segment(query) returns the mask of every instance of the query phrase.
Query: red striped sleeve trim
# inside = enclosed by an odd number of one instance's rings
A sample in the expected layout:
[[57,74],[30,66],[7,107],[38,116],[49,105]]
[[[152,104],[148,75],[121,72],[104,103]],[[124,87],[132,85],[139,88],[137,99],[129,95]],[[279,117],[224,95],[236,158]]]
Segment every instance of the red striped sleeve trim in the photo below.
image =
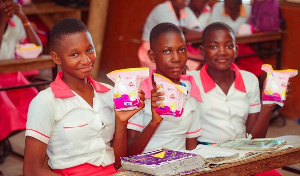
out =
[[47,138],[51,138],[50,137],[40,132],[33,129],[27,129],[25,130],[29,130],[37,133]]
[[262,103],[259,103],[255,104],[250,104],[250,106],[257,106],[261,104]]
[[136,126],[142,128],[144,128],[144,126],[134,123],[130,122],[128,122],[128,124]]
[[192,134],[197,133],[203,129],[201,128],[197,130],[192,132],[188,132],[187,134]]
[[84,125],[76,126],[68,127],[64,127],[64,129],[72,128],[83,127],[89,124],[82,124]]

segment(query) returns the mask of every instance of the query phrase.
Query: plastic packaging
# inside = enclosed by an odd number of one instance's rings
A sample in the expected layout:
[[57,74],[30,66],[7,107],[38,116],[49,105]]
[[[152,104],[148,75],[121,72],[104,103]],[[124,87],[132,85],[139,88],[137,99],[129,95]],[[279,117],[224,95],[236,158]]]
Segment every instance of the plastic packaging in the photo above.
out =
[[149,68],[130,68],[126,69],[116,70],[107,74],[107,77],[111,79],[115,84],[114,95],[113,100],[115,104],[115,108],[117,111],[128,110],[137,109],[137,107],[141,105],[140,99],[138,95],[139,85],[140,87],[140,82],[149,77]]
[[25,44],[18,44],[16,47],[16,52],[17,56],[18,56],[25,59],[30,59],[37,58],[40,54],[42,51],[42,46],[38,46],[32,43],[29,43]]
[[164,119],[178,120],[179,118],[182,114],[184,110],[184,105],[187,94],[187,88],[183,86],[173,83],[172,81],[165,77],[159,74],[155,73],[154,74],[154,80],[158,89],[158,91],[166,93],[164,95],[165,99],[156,103],[160,104],[160,108],[156,108],[156,112],[160,114]]
[[296,76],[298,73],[298,71],[293,69],[279,70],[273,70],[272,66],[268,64],[264,64],[261,69],[267,72],[267,76],[264,90],[262,96],[262,100],[263,104],[271,104],[275,103],[281,106],[285,105],[284,104],[284,100],[286,100],[286,91],[289,78],[292,77]]

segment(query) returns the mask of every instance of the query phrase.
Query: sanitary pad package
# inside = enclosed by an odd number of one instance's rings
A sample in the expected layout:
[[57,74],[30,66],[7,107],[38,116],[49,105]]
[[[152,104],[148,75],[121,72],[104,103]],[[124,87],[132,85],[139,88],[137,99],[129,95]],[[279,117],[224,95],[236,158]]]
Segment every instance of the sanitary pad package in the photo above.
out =
[[267,72],[267,76],[265,86],[262,97],[263,104],[271,104],[275,103],[281,106],[283,106],[284,103],[283,103],[286,98],[286,91],[289,78],[292,77],[296,76],[298,73],[298,71],[293,69],[279,70],[273,70],[271,65],[267,64],[263,64],[261,69]]
[[156,108],[156,112],[160,114],[163,118],[174,120],[178,119],[182,114],[184,110],[184,105],[187,94],[187,88],[183,86],[173,83],[172,81],[165,77],[159,74],[155,73],[154,74],[154,80],[158,89],[158,91],[166,93],[164,95],[165,100],[156,102],[161,106],[158,108]]
[[139,85],[140,87],[140,82],[147,78],[149,75],[149,68],[130,68],[126,69],[116,70],[107,74],[107,77],[111,79],[115,84],[114,95],[113,100],[115,104],[115,109],[118,110],[116,111],[137,109],[137,107],[141,105],[140,99],[138,95]]
[[32,59],[38,57],[42,51],[42,46],[38,46],[32,43],[29,43],[25,44],[18,44],[16,47],[16,54],[20,57],[26,59]]

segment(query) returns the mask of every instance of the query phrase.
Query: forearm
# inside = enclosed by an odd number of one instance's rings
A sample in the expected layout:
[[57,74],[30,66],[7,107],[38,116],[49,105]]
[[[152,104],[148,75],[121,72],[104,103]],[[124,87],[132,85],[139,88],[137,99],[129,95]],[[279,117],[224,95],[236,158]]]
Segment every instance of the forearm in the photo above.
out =
[[153,135],[158,127],[160,123],[157,122],[157,123],[150,121],[150,122],[146,127],[139,135],[134,138],[129,139],[128,142],[128,149],[127,154],[128,156],[142,153]]
[[257,119],[255,123],[250,131],[250,133],[252,136],[252,138],[264,138],[266,135],[268,130],[270,119],[272,113],[273,107],[273,105],[262,105],[262,107],[260,113],[258,115]]
[[1,48],[2,43],[4,32],[5,32],[5,28],[7,23],[4,22],[4,20],[0,22],[0,50]]
[[127,122],[121,122],[116,120],[116,124],[114,138],[112,145],[113,149],[114,147],[115,163],[115,168],[117,169],[121,166],[121,162],[120,157],[122,157],[126,156],[127,150]]
[[40,39],[30,23],[26,16],[21,18],[22,22],[23,23],[27,38],[29,43],[33,43],[37,45],[38,46],[42,46],[42,43]]

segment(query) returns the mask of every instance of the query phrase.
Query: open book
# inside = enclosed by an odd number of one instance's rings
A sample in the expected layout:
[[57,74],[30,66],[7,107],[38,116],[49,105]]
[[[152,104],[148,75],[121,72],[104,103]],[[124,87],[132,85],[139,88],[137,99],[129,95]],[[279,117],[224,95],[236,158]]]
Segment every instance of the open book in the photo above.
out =
[[244,150],[263,151],[273,151],[277,149],[286,143],[286,141],[282,140],[271,139],[267,138],[263,138],[259,139],[250,139],[230,140],[218,144],[219,147],[221,147],[235,149]]

